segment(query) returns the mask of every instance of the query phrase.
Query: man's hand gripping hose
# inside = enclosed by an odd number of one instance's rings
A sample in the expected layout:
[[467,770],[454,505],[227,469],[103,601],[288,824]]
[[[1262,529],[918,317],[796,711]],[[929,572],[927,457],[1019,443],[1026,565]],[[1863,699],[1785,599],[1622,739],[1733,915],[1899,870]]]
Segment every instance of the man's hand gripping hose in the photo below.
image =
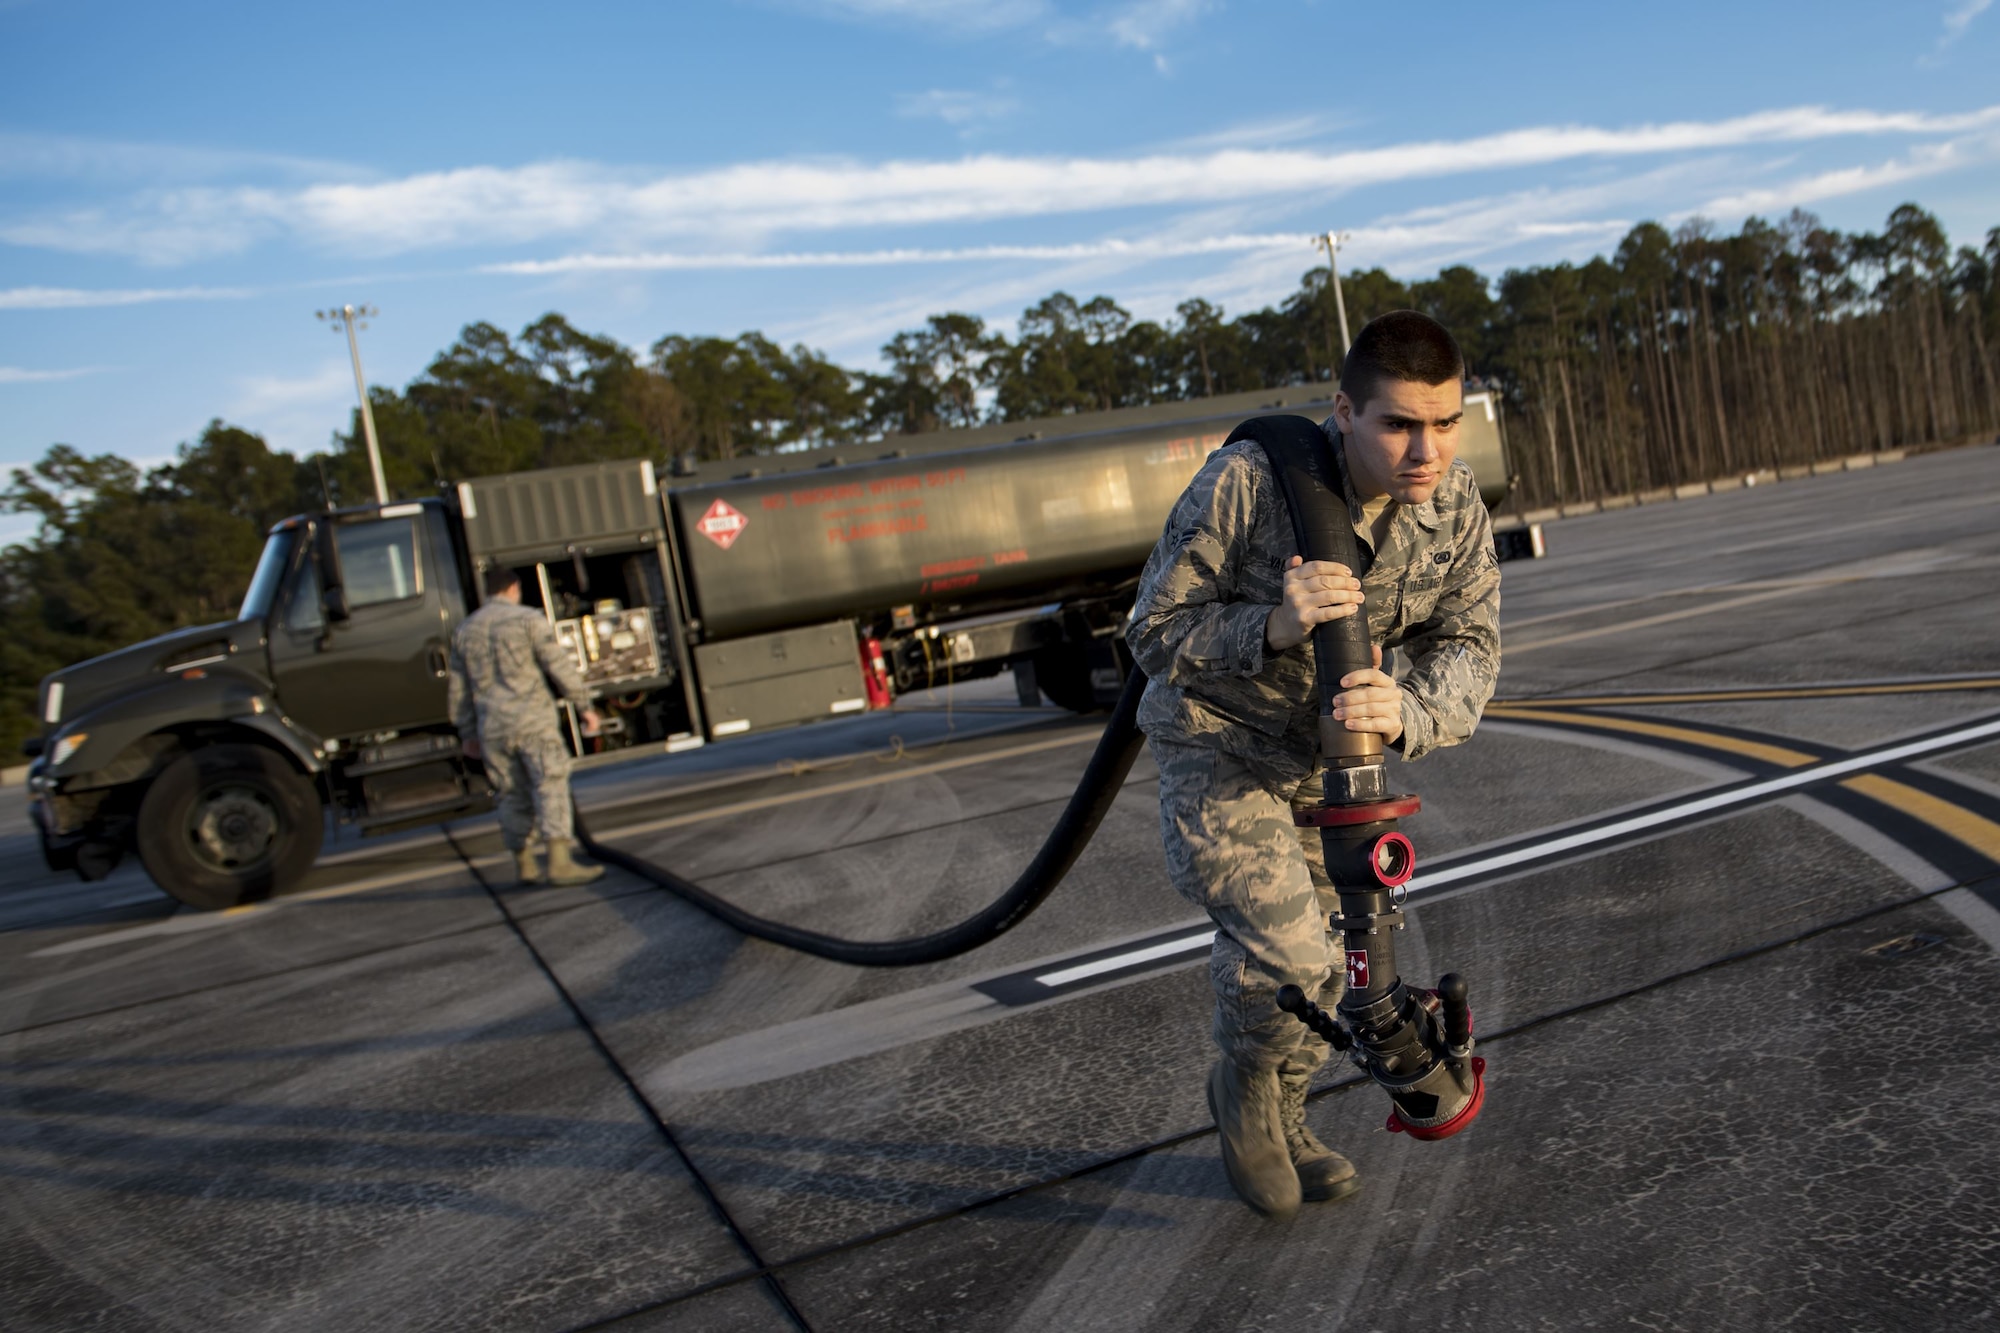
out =
[[1012,886],[980,912],[944,930],[914,938],[884,941],[849,940],[773,921],[747,912],[690,880],[592,837],[581,807],[575,808],[575,835],[591,856],[665,889],[747,935],[821,958],[861,966],[891,967],[920,965],[963,954],[994,940],[1032,913],[1062,881],[1112,806],[1145,740],[1135,721],[1147,678],[1135,668],[1129,675],[1109,723],[1094,750],[1081,781],[1045,842]]
[[[1473,1056],[1472,1022],[1465,981],[1448,973],[1433,992],[1408,987],[1398,975],[1393,934],[1404,927],[1403,887],[1414,874],[1415,852],[1397,822],[1421,809],[1417,796],[1389,794],[1380,736],[1347,729],[1332,713],[1341,678],[1373,664],[1365,601],[1353,614],[1314,626],[1312,641],[1321,700],[1320,745],[1325,797],[1320,808],[1294,808],[1295,823],[1319,829],[1328,873],[1338,895],[1338,912],[1329,923],[1343,933],[1348,981],[1334,1014],[1328,1014],[1297,986],[1281,987],[1276,1002],[1349,1058],[1387,1092],[1393,1104],[1387,1128],[1424,1140],[1443,1139],[1469,1126],[1484,1106],[1484,1060]],[[1361,575],[1367,570],[1328,442],[1318,425],[1300,416],[1269,416],[1245,422],[1228,441],[1255,440],[1266,452],[1290,513],[1304,559],[1336,561]]]

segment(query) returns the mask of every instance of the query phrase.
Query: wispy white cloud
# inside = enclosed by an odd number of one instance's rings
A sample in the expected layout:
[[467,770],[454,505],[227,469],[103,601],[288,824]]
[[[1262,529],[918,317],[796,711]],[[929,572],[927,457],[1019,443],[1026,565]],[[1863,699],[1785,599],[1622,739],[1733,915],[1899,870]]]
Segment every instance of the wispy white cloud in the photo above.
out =
[[0,384],[37,383],[69,380],[100,372],[101,367],[87,367],[60,369],[34,369],[10,366],[0,366]]
[[331,427],[345,425],[355,404],[354,382],[349,361],[343,356],[322,361],[316,370],[300,376],[264,375],[242,377],[235,382],[233,397],[225,404],[224,418],[264,436],[273,447],[302,455],[326,447]]
[[1106,30],[1119,44],[1148,52],[1157,52],[1169,36],[1215,7],[1214,0],[1134,0],[1112,12],[1105,21]]
[[1939,38],[1937,50],[1941,51],[1962,37],[1974,20],[1991,7],[1993,0],[1961,0],[1943,15],[1943,31]]
[[966,129],[1011,115],[1021,107],[1018,100],[1002,93],[967,90],[930,89],[922,92],[897,94],[897,114],[908,119],[939,119],[957,128]]
[[1835,198],[1917,180],[2000,159],[2000,135],[1980,135],[1938,144],[1917,146],[1901,156],[1874,165],[1854,166],[1816,173],[1780,183],[1719,196],[1694,209],[1678,213],[1677,217],[1700,215],[1730,221],[1756,214],[1770,214]]
[[1324,139],[1334,132],[1354,126],[1353,117],[1326,113],[1300,115],[1249,121],[1202,134],[1175,139],[1159,146],[1161,151],[1194,152],[1231,148],[1263,148],[1313,139]]
[[[1382,266],[1405,277],[1457,263],[1578,261],[1610,249],[1642,217],[1678,221],[1697,212],[1731,224],[1751,211],[1774,215],[1792,207],[1887,186],[1942,167],[1943,155],[1925,146],[1881,167],[1812,175],[1767,188],[1747,185],[1787,163],[1711,154],[1559,189],[1543,187],[1463,198],[1452,203],[1349,220],[1350,242],[1343,250],[1343,271]],[[884,338],[942,308],[970,310],[1005,328],[1023,304],[1059,287],[1078,292],[1116,291],[1119,302],[1140,317],[1166,321],[1191,290],[1237,313],[1283,299],[1322,257],[1304,234],[1199,231],[1200,224],[1236,217],[1238,210],[1203,210],[1158,235],[1061,246],[1005,247],[1006,257],[1032,261],[998,268],[977,261],[993,257],[986,246],[912,253],[886,251],[837,256],[839,263],[965,262],[966,280],[927,282],[918,290],[858,308],[848,305],[773,331],[782,337],[827,345],[835,355],[866,360]],[[1227,261],[1198,275],[1156,260],[1203,254]],[[1959,145],[1950,154],[1958,166],[1978,165],[1971,146]],[[825,256],[771,256],[783,263],[819,263]],[[1744,182],[1744,188],[1717,194],[1717,182]],[[1704,200],[1697,210],[1680,207],[1689,197]]]
[[166,261],[245,248],[264,235],[284,235],[330,249],[379,255],[477,245],[514,245],[585,233],[617,249],[666,239],[737,247],[772,236],[847,228],[978,222],[1150,206],[1192,206],[1218,199],[1327,196],[1372,185],[1583,160],[1603,161],[1845,137],[1895,135],[1931,138],[2000,126],[2000,105],[1955,115],[1797,107],[1723,119],[1611,128],[1581,125],[1531,127],[1457,140],[1432,140],[1345,151],[1284,148],[1152,153],[1128,158],[1024,157],[986,154],[941,161],[783,161],[741,164],[700,172],[654,176],[592,163],[556,161],[515,168],[471,167],[376,182],[323,182],[301,189],[254,188],[163,191],[141,196],[123,213],[85,212],[0,224],[0,238],[13,244]]
[[1920,67],[1934,67],[1944,64],[1948,50],[1962,38],[1975,20],[1993,5],[1993,0],[1960,0],[1947,8],[1942,17],[1941,29],[1931,49],[1918,57],[1915,63]]
[[351,400],[355,391],[350,364],[344,359],[329,359],[311,374],[299,377],[269,376],[245,377],[238,381],[237,394],[228,408],[232,416],[248,416],[296,407],[302,404],[320,404],[333,400]]
[[204,146],[102,140],[78,136],[0,131],[0,178],[103,180],[125,185],[146,181],[194,182],[199,181],[274,177],[303,180],[361,177],[368,174],[359,167],[327,159]]
[[65,309],[119,307],[171,301],[241,299],[254,294],[247,289],[231,288],[190,287],[147,289],[98,289],[58,288],[31,286],[0,290],[0,309]]
[[1248,250],[1299,248],[1311,242],[1303,233],[1221,235],[1195,238],[1114,238],[1069,244],[877,249],[861,251],[596,254],[569,255],[549,260],[508,262],[483,266],[481,272],[533,276],[569,273],[741,269],[888,267],[1016,260],[1057,261],[1113,257],[1136,261]]

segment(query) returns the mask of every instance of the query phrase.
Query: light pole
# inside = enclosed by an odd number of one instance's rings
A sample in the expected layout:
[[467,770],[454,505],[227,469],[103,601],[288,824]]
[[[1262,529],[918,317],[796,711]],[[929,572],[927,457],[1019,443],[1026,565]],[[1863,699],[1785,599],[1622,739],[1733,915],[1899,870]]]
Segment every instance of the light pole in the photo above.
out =
[[1315,242],[1327,251],[1328,259],[1339,322],[1341,342],[1341,353],[1343,361],[1351,341],[1340,283],[1337,262],[1337,251],[1351,239],[1351,233],[1327,231],[1317,238]]
[[379,310],[373,307],[348,304],[335,309],[314,312],[319,319],[345,331],[351,357],[366,445],[378,504],[386,504],[389,500],[375,426],[365,386],[355,329],[368,327],[364,321],[379,315]]

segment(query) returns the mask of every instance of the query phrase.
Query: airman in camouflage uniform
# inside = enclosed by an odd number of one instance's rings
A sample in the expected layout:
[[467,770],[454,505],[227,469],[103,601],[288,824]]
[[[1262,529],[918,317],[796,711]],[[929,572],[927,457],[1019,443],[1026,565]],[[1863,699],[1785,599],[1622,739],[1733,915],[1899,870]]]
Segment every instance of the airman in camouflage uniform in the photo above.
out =
[[557,706],[551,683],[582,713],[588,731],[598,724],[592,698],[573,657],[562,649],[543,613],[521,606],[519,579],[504,569],[488,574],[488,601],[464,621],[453,636],[449,667],[449,702],[452,719],[469,757],[482,758],[494,789],[504,844],[515,854],[522,884],[542,881],[536,843],[549,851],[548,883],[587,883],[603,875],[602,867],[575,861],[569,776],[570,756],[559,728]]
[[[1331,1007],[1345,986],[1343,949],[1327,921],[1336,906],[1317,831],[1293,825],[1292,806],[1318,805],[1318,695],[1310,640],[1274,652],[1268,634],[1299,556],[1290,516],[1261,446],[1244,441],[1213,453],[1179,500],[1142,575],[1127,640],[1149,683],[1138,717],[1160,769],[1161,820],[1170,878],[1177,892],[1208,911],[1218,928],[1211,959],[1214,1038],[1224,1057],[1211,1077],[1211,1106],[1226,1074],[1251,1096],[1270,1095],[1289,1159],[1307,1198],[1339,1198],[1354,1188],[1352,1167],[1313,1137],[1303,1121],[1306,1088],[1329,1048],[1275,1003],[1276,990],[1289,982]],[[1364,593],[1371,640],[1404,651],[1412,663],[1399,688],[1378,672],[1348,675],[1342,699],[1349,729],[1380,731],[1409,760],[1471,736],[1499,668],[1499,572],[1487,513],[1468,465],[1452,457],[1423,503],[1390,503],[1374,527],[1356,492],[1341,431],[1331,419],[1325,428],[1361,540],[1379,548],[1357,590]],[[1266,1213],[1297,1206],[1300,1183],[1245,1187],[1225,1124],[1224,1158],[1240,1194]],[[1353,590],[1353,579],[1327,578],[1321,583]]]

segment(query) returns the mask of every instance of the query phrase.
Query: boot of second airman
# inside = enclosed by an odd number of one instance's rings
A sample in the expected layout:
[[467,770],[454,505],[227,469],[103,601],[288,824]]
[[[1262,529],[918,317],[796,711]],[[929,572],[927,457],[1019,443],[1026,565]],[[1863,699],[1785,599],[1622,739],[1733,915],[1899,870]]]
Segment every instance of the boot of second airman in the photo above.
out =
[[549,856],[547,882],[553,885],[578,885],[593,882],[605,874],[603,866],[575,861],[575,842],[568,840],[551,840],[548,845]]
[[526,886],[536,885],[544,882],[537,843],[531,843],[514,851],[517,873],[517,881],[519,885]]

